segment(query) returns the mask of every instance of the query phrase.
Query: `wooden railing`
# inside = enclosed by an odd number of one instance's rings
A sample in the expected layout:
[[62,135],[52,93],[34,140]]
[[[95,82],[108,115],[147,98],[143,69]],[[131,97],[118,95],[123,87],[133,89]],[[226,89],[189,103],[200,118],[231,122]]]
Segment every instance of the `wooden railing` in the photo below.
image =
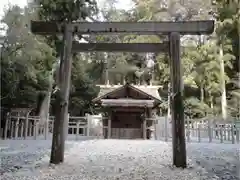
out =
[[[41,122],[40,116],[12,116],[8,114],[6,122],[4,129],[4,139],[17,139],[21,138],[25,139],[29,138],[38,139],[40,136],[47,140],[52,134],[53,132],[53,123],[55,118],[52,116],[48,116],[45,121]],[[76,139],[80,136],[103,136],[96,132],[96,127],[91,127],[91,123],[89,121],[88,116],[78,117],[80,116],[69,116],[68,114],[68,126],[66,126],[66,130],[67,134],[74,135],[72,134],[76,135]]]
[[22,138],[26,139],[28,137],[34,137],[35,140],[39,135],[43,135],[46,140],[47,138],[49,133],[51,133],[53,128],[53,121],[54,117],[50,116],[48,116],[45,122],[41,122],[40,120],[40,116],[12,116],[8,114],[6,121],[6,123],[4,129],[4,139],[8,139],[6,138],[13,139]]
[[[185,128],[185,137],[187,142],[205,142],[226,143],[230,143],[234,144],[239,143],[240,139],[240,128],[237,128],[235,124],[234,123],[230,124],[229,123],[223,124],[222,121],[220,126],[217,122],[213,123],[207,122],[204,124],[199,123],[194,121],[191,122],[193,123],[189,124],[186,123]],[[156,128],[156,139],[160,139],[166,141],[171,140],[172,136],[172,132],[171,123],[166,119],[162,121],[157,123]]]
[[[29,138],[36,139],[40,139],[40,137],[44,139],[51,138],[53,131],[53,127],[54,117],[49,115],[45,122],[41,122],[40,117],[38,116],[12,116],[8,115],[7,118],[6,124],[4,128],[4,139],[18,139],[20,138],[25,139]],[[231,143],[239,143],[240,135],[240,129],[233,126],[234,124],[230,127],[215,127],[215,124],[206,123],[205,125],[193,126],[186,123],[185,132],[186,142],[208,142]],[[92,126],[89,120],[89,116],[77,117],[79,116],[68,116],[68,122],[67,131],[68,135],[74,135],[76,140],[81,136],[100,138],[104,137],[108,138],[108,126]],[[148,128],[152,133],[152,139],[163,140],[167,141],[171,140],[172,136],[171,123],[165,118],[161,119],[157,118],[150,118],[146,120],[154,121],[153,126]],[[116,138],[121,135],[118,133],[131,133],[124,130],[122,130],[111,128],[111,138]]]

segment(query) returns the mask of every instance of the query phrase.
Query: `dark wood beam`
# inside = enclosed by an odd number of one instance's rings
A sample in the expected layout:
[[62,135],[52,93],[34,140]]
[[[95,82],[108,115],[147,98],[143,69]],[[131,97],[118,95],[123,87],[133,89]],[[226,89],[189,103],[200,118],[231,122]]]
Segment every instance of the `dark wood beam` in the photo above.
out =
[[75,52],[89,52],[94,51],[113,52],[137,52],[141,53],[151,52],[155,53],[160,52],[168,52],[169,47],[169,43],[126,43],[83,43],[73,42],[72,51]]
[[187,164],[186,157],[186,153],[185,132],[184,109],[183,98],[183,82],[182,78],[183,73],[182,70],[182,66],[180,56],[180,34],[178,33],[171,33],[169,37],[170,51],[170,70],[171,86],[172,90],[171,103],[172,128],[172,136],[173,158],[173,163],[176,167],[180,167],[185,168]]
[[116,107],[112,108],[115,109],[112,111],[117,112],[123,113],[123,112],[128,113],[131,112],[129,113],[136,112],[144,112],[144,108],[140,107],[130,107],[132,108],[126,107]]
[[65,24],[64,43],[63,50],[61,58],[60,67],[60,74],[61,72],[60,80],[59,84],[60,90],[57,94],[56,104],[57,106],[57,113],[56,113],[53,127],[52,146],[51,150],[50,163],[57,164],[62,163],[64,160],[65,141],[68,133],[67,134],[68,126],[68,114],[69,100],[69,96],[71,81],[72,59],[72,53],[71,53],[73,37],[72,30],[72,26],[66,25]]
[[[74,33],[81,34],[105,33],[127,33],[150,34],[164,34],[168,35],[172,32],[177,32],[182,35],[187,34],[192,35],[207,34],[211,34],[214,30],[214,21],[210,20],[204,21],[196,21],[162,22],[78,22],[72,24]],[[51,22],[37,21],[31,21],[31,31],[36,34],[50,34],[63,33],[64,29],[64,23]]]

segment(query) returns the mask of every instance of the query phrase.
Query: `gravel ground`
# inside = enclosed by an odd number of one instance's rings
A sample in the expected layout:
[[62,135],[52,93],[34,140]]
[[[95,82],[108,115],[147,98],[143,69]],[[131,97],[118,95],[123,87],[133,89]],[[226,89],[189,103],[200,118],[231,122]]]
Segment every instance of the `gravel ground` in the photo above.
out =
[[[25,172],[26,171],[35,171],[37,167],[38,167],[44,162],[49,161],[50,151],[52,142],[50,141],[52,140],[41,140],[45,137],[41,137],[37,140],[33,140],[29,138],[30,139],[24,140],[20,139],[16,140],[1,140],[0,143],[0,158],[1,162],[0,171],[0,175],[3,175],[5,173],[9,173],[21,171]],[[75,141],[75,136],[68,135],[68,141],[66,141],[65,150],[67,152],[76,144],[80,143],[82,141],[87,140],[90,138],[82,137],[78,137],[78,141]]]
[[[57,179],[60,180],[65,179],[80,180],[115,180],[127,180],[131,179],[142,180],[202,180],[217,179],[240,180],[239,171],[240,164],[239,161],[239,145],[231,145],[192,143],[187,145],[188,155],[188,168],[184,169],[185,170],[172,167],[171,162],[172,158],[171,151],[171,144],[160,141],[126,140],[91,140],[82,142],[68,141],[66,147],[66,156],[64,164],[56,166],[48,166],[50,145],[50,141],[26,141],[19,143],[13,143],[9,141],[7,148],[1,148],[1,156],[3,168],[1,166],[2,180],[22,180],[26,179],[53,180]],[[13,168],[17,163],[19,168]]]
[[[44,161],[40,161],[44,158],[49,158],[51,145],[51,141],[38,140],[37,142],[33,140],[26,140],[28,141],[21,140],[17,140],[15,141],[14,140],[10,141],[0,142],[0,153],[1,151],[0,157],[1,161],[0,174],[2,175],[5,173],[17,172],[19,170],[23,171],[28,170],[33,171],[34,169],[40,165],[38,164]],[[74,141],[71,141],[66,143],[66,151],[67,151],[74,145]]]
[[187,145],[188,149],[188,155],[191,159],[202,167],[207,171],[208,175],[215,175],[221,179],[236,180],[240,180],[240,144],[219,144],[199,143],[192,143]]
[[[1,148],[0,152],[1,152],[0,156],[1,160],[0,174],[2,175],[4,173],[17,171],[18,169],[26,167],[31,164],[31,165],[37,160],[39,160],[44,156],[49,153],[48,151],[51,143],[50,141],[46,142],[42,141],[38,141],[38,145],[33,141],[34,142],[28,141],[27,142],[21,141],[23,142],[16,140],[18,141],[7,141],[1,142]],[[34,144],[34,152],[32,148],[30,148],[30,144]]]

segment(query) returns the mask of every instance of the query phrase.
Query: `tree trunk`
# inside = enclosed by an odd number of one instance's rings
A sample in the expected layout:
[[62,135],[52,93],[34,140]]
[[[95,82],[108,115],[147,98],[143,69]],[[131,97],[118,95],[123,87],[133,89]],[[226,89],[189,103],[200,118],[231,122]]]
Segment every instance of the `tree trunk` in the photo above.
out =
[[227,105],[226,92],[225,77],[224,61],[223,58],[223,49],[222,45],[220,45],[219,54],[220,67],[221,83],[221,89],[222,93],[221,98],[222,116],[223,120],[227,120]]
[[202,82],[200,85],[201,96],[200,100],[202,101],[200,102],[204,102],[204,90]]
[[209,93],[210,97],[210,107],[213,111],[213,98],[211,94],[211,92]]
[[212,116],[215,116],[214,107],[213,101],[213,97],[211,93],[212,92],[209,93],[210,99],[210,107]]
[[68,115],[69,94],[70,90],[71,75],[72,59],[72,53],[71,55],[72,47],[72,41],[73,37],[72,32],[72,25],[68,24],[65,25],[64,42],[64,49],[61,61],[62,66],[60,66],[60,72],[62,73],[60,77],[60,91],[58,91],[57,98],[57,107],[58,107],[55,120],[54,122],[53,137],[52,143],[51,156],[50,163],[57,164],[58,164],[64,161],[64,156],[65,140],[66,130],[65,128]]
[[43,101],[42,102],[41,108],[39,114],[41,121],[40,123],[42,124],[45,123],[48,117],[50,107],[51,99],[53,84],[53,78],[54,68],[52,68],[52,70],[50,74],[49,75],[49,83],[48,92],[45,96]]
[[124,74],[123,79],[123,85],[127,84],[126,83],[126,76]]

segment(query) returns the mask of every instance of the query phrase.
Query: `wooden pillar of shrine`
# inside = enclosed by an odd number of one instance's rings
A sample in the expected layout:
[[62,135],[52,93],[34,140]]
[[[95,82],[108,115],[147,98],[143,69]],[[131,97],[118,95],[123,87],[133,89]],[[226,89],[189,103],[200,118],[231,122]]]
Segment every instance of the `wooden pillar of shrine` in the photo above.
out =
[[108,128],[107,135],[107,139],[110,139],[111,137],[111,124],[112,112],[109,112],[108,115]]
[[143,121],[143,138],[144,140],[147,139],[147,109],[145,108],[144,116]]
[[150,139],[151,137],[152,132],[152,128],[151,128],[153,124],[152,117],[152,110],[153,109],[149,108],[147,110],[147,120],[148,118],[147,123],[147,139]]

